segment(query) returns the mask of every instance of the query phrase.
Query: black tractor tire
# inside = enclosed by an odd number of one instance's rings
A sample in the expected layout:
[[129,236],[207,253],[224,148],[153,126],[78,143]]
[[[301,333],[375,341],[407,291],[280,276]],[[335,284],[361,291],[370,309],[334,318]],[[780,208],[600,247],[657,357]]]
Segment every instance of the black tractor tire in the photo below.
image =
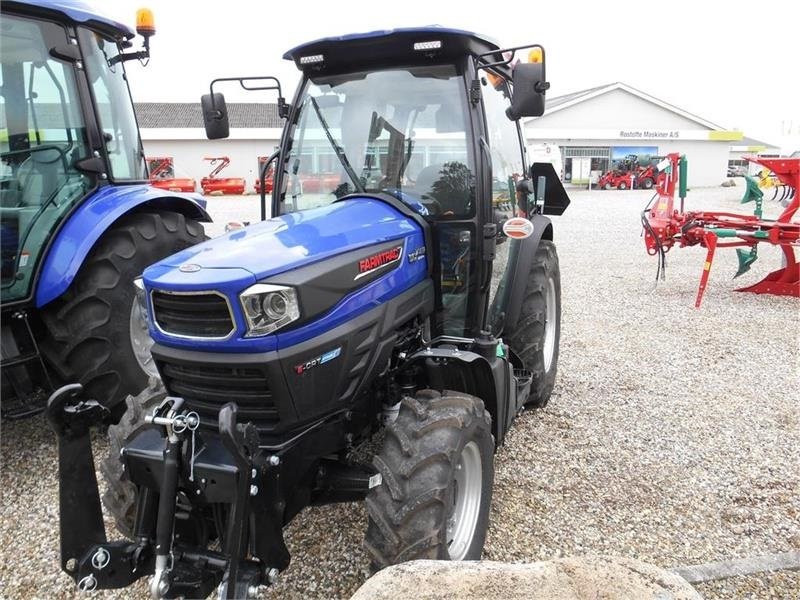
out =
[[[555,244],[548,240],[541,240],[538,247],[526,282],[522,305],[518,322],[514,324],[506,324],[504,338],[509,347],[522,361],[526,369],[533,373],[530,394],[525,406],[536,408],[544,407],[549,400],[555,383],[559,351],[561,316],[561,293],[559,264]],[[548,334],[554,336],[550,341],[553,345],[548,365],[545,354],[549,349],[547,344],[548,324],[547,319],[549,309],[556,322]],[[548,307],[548,302],[553,302],[554,307]]]
[[626,183],[624,182],[619,182],[617,186],[617,189],[620,190],[626,190],[628,187]]
[[653,188],[654,184],[654,182],[652,178],[646,177],[640,181],[640,188],[649,190]]
[[109,513],[114,518],[118,531],[132,540],[136,502],[136,486],[124,477],[120,453],[126,442],[145,426],[144,416],[152,413],[167,395],[159,379],[151,378],[147,387],[136,396],[128,396],[125,401],[126,411],[117,425],[110,426],[108,430],[109,452],[106,458],[100,463],[100,470],[107,484],[106,490],[103,496],[103,503]]
[[68,383],[81,382],[88,396],[100,402],[119,416],[126,396],[136,394],[146,386],[150,376],[141,367],[133,351],[131,340],[131,313],[137,290],[132,282],[151,264],[206,239],[201,225],[179,213],[160,211],[131,213],[122,217],[107,230],[91,250],[67,291],[43,309],[42,316],[48,334],[42,344],[42,351],[56,378]]
[[[396,420],[388,425],[382,451],[374,457],[374,464],[382,477],[382,483],[371,490],[366,499],[369,516],[369,522],[364,545],[371,557],[372,567],[376,571],[387,566],[416,559],[452,559],[449,542],[460,542],[464,545],[455,549],[454,555],[464,560],[480,559],[487,531],[494,476],[493,454],[494,442],[491,432],[491,418],[480,399],[460,392],[423,390],[403,400]],[[463,519],[465,536],[451,537],[448,527],[456,510],[456,502],[466,497],[469,490],[474,513]],[[462,478],[471,473],[459,495],[456,470]],[[468,454],[473,460],[462,462]],[[481,497],[474,498],[479,488]]]
[[603,187],[604,190],[611,190],[613,186],[612,185],[610,182],[606,182]]

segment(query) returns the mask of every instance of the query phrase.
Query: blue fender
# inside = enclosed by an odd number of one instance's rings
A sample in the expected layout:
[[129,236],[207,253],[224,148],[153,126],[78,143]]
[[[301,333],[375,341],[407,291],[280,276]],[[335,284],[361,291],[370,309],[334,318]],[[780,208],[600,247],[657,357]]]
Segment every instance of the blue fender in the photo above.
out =
[[57,232],[47,251],[39,276],[35,296],[36,307],[40,308],[63,294],[71,284],[89,252],[97,241],[115,221],[135,208],[146,205],[155,209],[177,211],[198,221],[207,222],[212,221],[205,209],[206,201],[199,194],[168,192],[143,183],[123,186],[106,186],[99,189],[76,208]]

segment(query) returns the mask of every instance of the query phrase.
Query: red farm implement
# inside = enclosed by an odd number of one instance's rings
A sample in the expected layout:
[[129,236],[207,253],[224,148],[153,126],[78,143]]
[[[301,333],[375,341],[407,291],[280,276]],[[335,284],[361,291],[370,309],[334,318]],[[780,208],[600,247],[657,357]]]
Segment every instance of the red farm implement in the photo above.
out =
[[173,162],[172,157],[147,157],[147,161],[150,174],[150,184],[155,187],[171,191],[186,192],[194,192],[196,188],[196,180],[189,178],[183,178],[175,177]]
[[230,158],[226,156],[221,157],[206,157],[202,160],[210,161],[211,165],[217,165],[207,177],[202,178],[201,185],[204,194],[210,194],[214,193],[228,195],[240,195],[244,193],[246,184],[245,179],[232,177],[222,178],[216,176],[230,164]]
[[[707,284],[716,249],[724,247],[736,248],[739,261],[739,268],[734,278],[746,272],[757,258],[758,243],[764,242],[779,246],[783,254],[783,266],[755,284],[738,290],[759,293],[800,297],[800,269],[793,247],[798,246],[800,238],[800,223],[793,219],[800,203],[800,158],[774,158],[746,157],[751,161],[770,169],[788,191],[785,195],[784,210],[776,220],[762,219],[763,194],[755,180],[748,178],[743,203],[753,201],[756,207],[753,215],[710,211],[696,211],[684,212],[683,205],[686,194],[686,158],[676,153],[668,155],[659,165],[659,176],[655,194],[641,215],[647,253],[659,257],[657,277],[664,278],[665,254],[675,243],[682,247],[700,245],[708,250],[694,306],[699,307]],[[680,211],[673,207],[676,184],[679,189]]]

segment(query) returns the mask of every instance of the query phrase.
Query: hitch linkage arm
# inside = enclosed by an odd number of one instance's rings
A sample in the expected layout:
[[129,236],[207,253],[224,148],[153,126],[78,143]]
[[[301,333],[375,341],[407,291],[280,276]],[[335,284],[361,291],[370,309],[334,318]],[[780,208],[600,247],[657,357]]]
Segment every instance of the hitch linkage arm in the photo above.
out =
[[95,400],[83,399],[83,387],[79,384],[70,384],[57,389],[48,400],[46,416],[58,439],[61,564],[62,569],[69,574],[83,591],[105,588],[117,588],[127,586],[140,577],[152,572],[152,561],[145,544],[127,541],[107,542],[92,452],[90,434],[91,427],[112,422],[110,412]]

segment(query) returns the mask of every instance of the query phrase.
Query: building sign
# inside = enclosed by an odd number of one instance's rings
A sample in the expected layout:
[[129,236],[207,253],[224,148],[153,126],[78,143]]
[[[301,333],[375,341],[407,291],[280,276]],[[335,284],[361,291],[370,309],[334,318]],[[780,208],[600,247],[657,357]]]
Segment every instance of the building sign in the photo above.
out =
[[658,129],[654,128],[602,129],[564,128],[537,128],[534,121],[524,127],[526,136],[529,140],[646,140],[684,141],[688,140],[719,141],[738,141],[743,139],[743,133],[739,131],[711,130],[707,129]]
[[620,138],[642,139],[680,139],[680,130],[620,130],[619,135]]

